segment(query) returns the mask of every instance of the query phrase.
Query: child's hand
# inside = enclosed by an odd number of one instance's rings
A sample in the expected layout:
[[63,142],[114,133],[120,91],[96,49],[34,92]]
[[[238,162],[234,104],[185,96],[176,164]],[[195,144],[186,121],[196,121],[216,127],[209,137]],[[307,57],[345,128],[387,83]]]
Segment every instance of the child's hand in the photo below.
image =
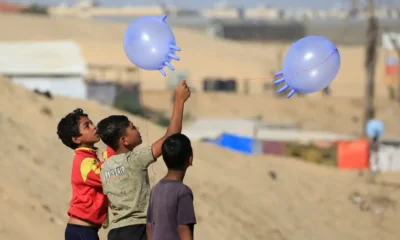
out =
[[175,92],[175,101],[180,101],[184,102],[189,98],[191,93],[189,88],[185,80],[184,80],[176,87]]

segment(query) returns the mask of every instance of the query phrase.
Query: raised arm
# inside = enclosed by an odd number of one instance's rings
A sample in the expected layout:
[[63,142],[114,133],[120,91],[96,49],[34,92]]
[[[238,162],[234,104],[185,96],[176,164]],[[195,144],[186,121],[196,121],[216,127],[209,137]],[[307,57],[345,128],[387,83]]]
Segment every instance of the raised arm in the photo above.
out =
[[166,138],[173,134],[177,133],[181,133],[182,129],[182,125],[184,108],[184,104],[188,98],[189,98],[191,93],[189,88],[186,83],[186,81],[182,81],[176,88],[175,93],[175,99],[172,116],[167,130],[164,136],[155,142],[152,146],[152,152],[155,159],[156,159],[161,156],[162,152],[161,151],[162,144]]

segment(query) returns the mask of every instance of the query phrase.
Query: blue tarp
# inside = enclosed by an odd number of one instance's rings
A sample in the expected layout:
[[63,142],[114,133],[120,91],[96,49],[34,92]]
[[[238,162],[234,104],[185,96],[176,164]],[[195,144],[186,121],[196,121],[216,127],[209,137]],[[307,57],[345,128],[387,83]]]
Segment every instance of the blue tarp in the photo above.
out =
[[250,155],[254,153],[254,149],[253,145],[255,140],[253,138],[235,135],[227,133],[224,133],[217,139],[209,142],[224,148]]

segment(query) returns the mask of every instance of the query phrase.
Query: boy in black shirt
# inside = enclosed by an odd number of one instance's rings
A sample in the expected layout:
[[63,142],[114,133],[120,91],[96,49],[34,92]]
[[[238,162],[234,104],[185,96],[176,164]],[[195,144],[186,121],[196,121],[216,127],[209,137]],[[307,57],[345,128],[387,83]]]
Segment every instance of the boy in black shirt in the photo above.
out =
[[169,171],[166,176],[152,188],[150,195],[150,201],[147,216],[147,232],[149,240],[192,240],[194,227],[196,220],[193,203],[193,194],[190,188],[186,185],[183,182],[187,168],[192,165],[193,157],[193,153],[190,140],[184,135],[179,133],[170,136],[165,140],[162,146],[162,155]]

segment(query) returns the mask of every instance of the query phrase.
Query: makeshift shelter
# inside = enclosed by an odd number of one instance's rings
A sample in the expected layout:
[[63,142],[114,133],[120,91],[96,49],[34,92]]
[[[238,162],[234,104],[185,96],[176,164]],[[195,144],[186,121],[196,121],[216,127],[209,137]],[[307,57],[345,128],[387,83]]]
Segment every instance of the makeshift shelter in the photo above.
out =
[[47,91],[54,94],[75,98],[87,98],[87,91],[84,77],[87,72],[86,64],[80,49],[79,45],[72,41],[46,41],[44,42],[0,42],[0,74],[8,78],[13,82],[21,85],[31,90],[37,90],[43,92]]

